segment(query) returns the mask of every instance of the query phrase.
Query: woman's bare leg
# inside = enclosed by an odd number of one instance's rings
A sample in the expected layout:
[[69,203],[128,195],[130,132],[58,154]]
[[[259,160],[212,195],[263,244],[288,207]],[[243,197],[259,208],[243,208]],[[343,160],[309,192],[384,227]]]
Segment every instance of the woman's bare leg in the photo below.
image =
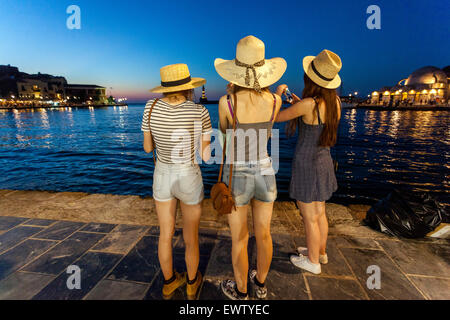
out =
[[271,221],[273,209],[273,203],[262,202],[254,199],[252,204],[253,216],[253,226],[255,235],[257,250],[257,279],[260,283],[264,283],[268,273],[272,259],[273,251],[273,245],[270,230]]
[[247,281],[249,264],[248,263],[248,239],[249,239],[247,223],[247,215],[248,205],[237,207],[237,210],[228,215],[228,220],[231,232],[232,242],[232,262],[237,289],[242,293],[247,293]]
[[298,205],[299,206],[305,227],[306,239],[308,250],[308,254],[309,260],[313,263],[319,263],[319,254],[321,243],[321,237],[318,220],[319,220],[319,215],[316,210],[316,206],[315,203],[304,203],[300,201],[297,201]]
[[183,220],[183,237],[185,245],[185,259],[189,281],[195,279],[197,273],[199,262],[199,239],[198,235],[200,218],[201,217],[202,209],[201,203],[196,205],[187,205],[180,201],[180,207],[182,212]]
[[318,224],[319,224],[320,236],[320,247],[319,254],[323,255],[326,254],[326,248],[328,233],[328,223],[327,219],[326,212],[325,202],[315,202],[316,206],[316,211],[319,215]]
[[177,200],[173,198],[173,200],[161,202],[155,200],[155,205],[160,227],[160,233],[158,245],[158,256],[161,267],[165,280],[172,278],[173,274],[172,240],[173,238],[175,226],[175,217]]

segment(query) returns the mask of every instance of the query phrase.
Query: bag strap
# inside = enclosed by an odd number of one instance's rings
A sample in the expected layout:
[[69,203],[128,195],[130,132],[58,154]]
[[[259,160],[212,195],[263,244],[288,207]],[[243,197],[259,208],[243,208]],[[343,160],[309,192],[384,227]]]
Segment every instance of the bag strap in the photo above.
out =
[[273,122],[276,108],[276,98],[274,94],[272,93],[273,98],[274,100],[273,105],[273,109],[272,114],[270,120],[270,122]]
[[153,151],[153,160],[155,165],[156,163],[155,153],[156,151],[156,146],[154,142],[153,135],[151,132],[150,125],[150,123],[152,111],[155,105],[159,99],[160,98],[156,98],[152,104],[149,111],[148,118],[148,123],[150,131],[151,137],[152,137]]
[[[236,106],[236,101],[233,105],[233,109],[234,109],[232,114],[233,118],[233,123],[231,139],[232,144],[231,147],[231,154],[230,173],[229,181],[228,186],[229,191],[231,192],[232,179],[233,171],[233,166],[234,158],[233,160],[234,154],[234,139],[236,124],[237,119],[236,118],[237,107]],[[220,168],[218,180],[219,183],[222,179],[223,165],[224,167],[226,148],[226,142],[227,140],[225,135],[225,137],[224,144],[222,152],[222,162]]]

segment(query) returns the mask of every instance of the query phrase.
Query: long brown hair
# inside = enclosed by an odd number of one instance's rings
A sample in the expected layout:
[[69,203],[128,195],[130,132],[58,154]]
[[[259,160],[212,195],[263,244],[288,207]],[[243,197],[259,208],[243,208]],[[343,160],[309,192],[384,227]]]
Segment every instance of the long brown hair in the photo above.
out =
[[[325,147],[335,146],[337,138],[337,131],[339,122],[337,97],[336,90],[324,88],[313,82],[305,72],[304,77],[304,89],[302,93],[302,99],[309,98],[316,98],[317,102],[324,101],[326,107],[324,127],[319,140],[319,145]],[[286,132],[288,136],[294,135],[298,124],[298,117],[289,121],[286,127]]]

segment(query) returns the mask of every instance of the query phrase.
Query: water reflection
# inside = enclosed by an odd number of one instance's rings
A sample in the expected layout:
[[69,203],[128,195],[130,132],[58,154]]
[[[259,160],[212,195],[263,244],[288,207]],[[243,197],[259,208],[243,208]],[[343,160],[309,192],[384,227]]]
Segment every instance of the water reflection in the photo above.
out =
[[45,108],[41,108],[37,110],[40,112],[41,116],[42,125],[45,129],[49,129],[50,127],[48,118],[47,111]]
[[19,129],[23,127],[23,123],[21,119],[20,112],[19,110],[14,109],[13,111],[15,122],[15,127]]

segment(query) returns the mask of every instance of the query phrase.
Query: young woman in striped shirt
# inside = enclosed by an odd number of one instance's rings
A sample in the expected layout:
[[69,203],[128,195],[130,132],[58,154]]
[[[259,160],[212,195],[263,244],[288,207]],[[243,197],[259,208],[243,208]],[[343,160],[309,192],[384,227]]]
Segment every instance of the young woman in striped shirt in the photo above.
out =
[[[202,280],[202,274],[198,271],[199,259],[199,251],[198,232],[204,188],[198,160],[208,161],[210,154],[210,136],[212,129],[209,114],[205,107],[192,102],[194,88],[203,85],[206,81],[200,78],[191,78],[186,64],[176,64],[161,68],[161,85],[149,91],[163,94],[163,99],[151,99],[145,107],[142,124],[142,130],[144,134],[144,150],[148,153],[156,150],[157,157],[153,179],[153,196],[160,226],[160,234],[158,246],[158,256],[164,277],[163,298],[170,299],[176,290],[187,282],[187,293],[188,299],[196,299]],[[183,237],[185,244],[185,258],[187,270],[187,275],[182,275],[176,272],[173,266],[172,247],[172,240],[175,228],[177,200],[179,200],[183,218]],[[198,159],[197,150],[202,159]]]

